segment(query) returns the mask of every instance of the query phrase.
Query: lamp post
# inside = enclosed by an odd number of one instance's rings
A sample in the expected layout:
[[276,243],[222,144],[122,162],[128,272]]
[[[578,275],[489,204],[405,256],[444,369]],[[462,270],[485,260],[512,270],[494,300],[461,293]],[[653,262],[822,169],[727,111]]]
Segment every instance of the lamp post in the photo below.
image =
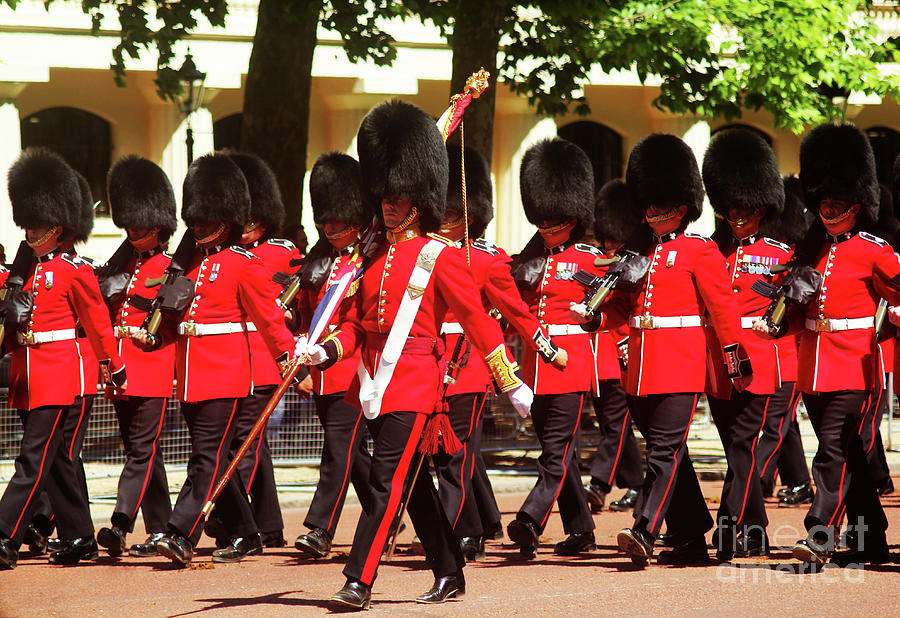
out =
[[193,162],[193,136],[190,121],[191,114],[199,108],[202,101],[203,86],[206,74],[198,70],[189,52],[178,72],[178,79],[182,86],[182,95],[177,101],[179,109],[187,120],[186,140],[188,167]]

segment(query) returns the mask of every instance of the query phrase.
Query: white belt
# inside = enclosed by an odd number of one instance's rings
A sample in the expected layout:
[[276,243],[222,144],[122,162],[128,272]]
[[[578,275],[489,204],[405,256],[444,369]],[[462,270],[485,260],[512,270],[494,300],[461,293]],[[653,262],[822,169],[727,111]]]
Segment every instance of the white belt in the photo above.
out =
[[142,330],[140,327],[132,326],[114,326],[114,332],[116,339],[126,339],[131,338]]
[[19,344],[28,346],[57,341],[76,339],[76,328],[69,329],[64,329],[38,332],[30,331],[24,334],[17,331],[17,340]]
[[629,326],[633,328],[648,330],[664,328],[672,328],[695,327],[703,326],[703,319],[699,316],[650,316],[642,315],[640,316],[633,316],[629,321]]
[[249,321],[248,321],[246,322],[245,323],[247,332],[256,332],[257,328],[253,322]]
[[559,336],[581,334],[587,335],[587,331],[580,327],[582,326],[569,324],[552,324],[548,325],[543,325],[547,332],[548,336]]
[[190,322],[181,322],[178,328],[178,334],[190,336],[199,336],[227,334],[244,332],[251,329],[242,322],[234,322],[205,324]]
[[742,329],[751,329],[755,321],[762,319],[762,316],[752,316],[748,317],[741,317],[741,325]]
[[832,332],[861,329],[874,328],[875,322],[874,317],[861,317],[859,318],[836,318],[806,319],[805,323],[806,329],[817,332]]
[[444,322],[441,327],[441,335],[459,334],[463,334],[464,331],[460,323],[456,322]]

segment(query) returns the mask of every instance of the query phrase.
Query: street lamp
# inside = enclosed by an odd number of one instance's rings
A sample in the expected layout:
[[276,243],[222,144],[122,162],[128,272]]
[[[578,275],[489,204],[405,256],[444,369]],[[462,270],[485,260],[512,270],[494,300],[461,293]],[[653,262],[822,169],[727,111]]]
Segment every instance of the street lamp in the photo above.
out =
[[190,120],[191,114],[198,109],[202,101],[203,86],[206,74],[198,70],[189,52],[178,72],[178,79],[182,86],[182,95],[177,101],[179,109],[187,120],[186,139],[188,165],[189,167],[193,159],[193,135]]

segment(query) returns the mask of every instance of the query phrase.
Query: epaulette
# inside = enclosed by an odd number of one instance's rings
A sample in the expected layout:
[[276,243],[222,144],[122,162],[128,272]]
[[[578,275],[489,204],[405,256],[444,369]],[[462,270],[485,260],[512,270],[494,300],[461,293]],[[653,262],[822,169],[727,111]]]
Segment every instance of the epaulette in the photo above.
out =
[[440,241],[448,246],[452,246],[455,244],[451,240],[435,233],[428,233],[427,236],[429,238]]
[[7,272],[8,272],[8,269],[2,264],[0,264],[0,273]]
[[78,255],[72,255],[64,252],[61,256],[63,260],[67,262],[73,266],[77,268],[84,265],[90,265],[85,260],[85,259]]
[[574,248],[583,252],[589,253],[595,256],[601,256],[602,252],[597,248],[591,245],[584,243],[575,243]]
[[234,245],[229,248],[236,253],[246,258],[250,259],[254,259],[256,256],[243,248],[235,245]]
[[278,238],[267,239],[267,244],[278,246],[286,249],[291,250],[295,249],[295,245],[290,240]]
[[79,256],[84,262],[93,268],[97,268],[100,264],[95,260],[87,256]]
[[859,234],[860,238],[861,238],[882,247],[888,244],[887,242],[879,237],[869,233],[860,231]]
[[492,255],[498,255],[500,252],[495,244],[490,242],[483,238],[478,238],[470,243],[473,248],[483,251]]
[[791,247],[788,245],[780,242],[768,237],[763,237],[764,242],[769,245],[775,247],[779,248],[787,252],[791,252]]
[[171,259],[174,257],[174,253],[171,253],[167,251],[163,251],[163,255],[168,258]]
[[685,237],[698,239],[708,243],[712,239],[703,235],[692,232],[684,232]]

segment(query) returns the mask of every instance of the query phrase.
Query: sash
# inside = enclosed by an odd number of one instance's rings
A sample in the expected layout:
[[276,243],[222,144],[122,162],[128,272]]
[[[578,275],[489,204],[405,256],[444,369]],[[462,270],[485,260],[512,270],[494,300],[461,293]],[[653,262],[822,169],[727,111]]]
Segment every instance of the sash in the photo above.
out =
[[430,239],[421,249],[407,286],[407,293],[403,295],[397,314],[376,367],[374,376],[370,376],[361,358],[357,371],[360,383],[359,397],[365,417],[370,420],[375,418],[380,414],[383,395],[391,379],[407,339],[433,271],[434,265],[439,254],[448,245],[435,239]]

